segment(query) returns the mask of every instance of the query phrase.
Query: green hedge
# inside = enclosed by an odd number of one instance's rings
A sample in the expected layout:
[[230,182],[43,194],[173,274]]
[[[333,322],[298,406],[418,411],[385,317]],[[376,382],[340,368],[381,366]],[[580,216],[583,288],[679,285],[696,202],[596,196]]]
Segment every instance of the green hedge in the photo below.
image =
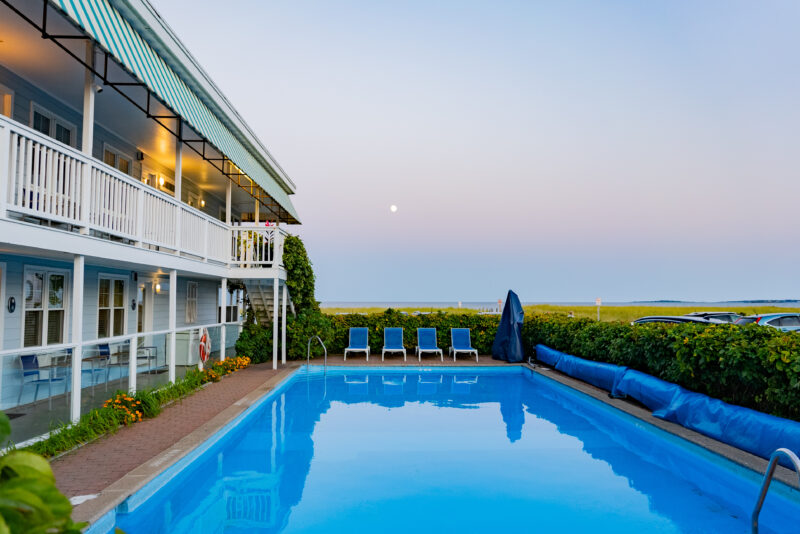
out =
[[539,342],[557,350],[587,359],[623,365],[727,402],[784,417],[800,420],[800,334],[788,333],[758,325],[716,325],[708,326],[691,324],[671,325],[655,324],[637,325],[597,322],[585,319],[570,319],[559,316],[535,316],[524,322],[523,333],[526,348]]
[[331,316],[332,336],[327,342],[329,354],[342,354],[349,341],[349,327],[368,327],[371,352],[380,354],[383,343],[383,328],[388,327],[404,327],[404,345],[411,355],[416,345],[416,329],[423,327],[437,327],[438,346],[446,352],[450,344],[450,328],[470,328],[472,346],[478,350],[480,354],[490,354],[500,316],[487,315],[444,313],[440,312],[423,315],[407,315],[390,309],[383,313],[366,315],[352,314]]
[[[546,314],[527,317],[523,327],[523,338],[526,355],[533,355],[533,346],[539,343],[582,358],[626,366],[724,401],[784,417],[800,420],[800,333],[787,333],[757,325],[672,325],[658,324],[632,325],[620,322],[598,322],[587,319],[570,319],[563,315]],[[452,326],[471,328],[472,344],[483,355],[490,355],[499,316],[434,313],[427,315],[412,316],[389,310],[383,313],[363,315],[355,314],[331,316],[331,331],[325,339],[330,354],[341,354],[347,345],[349,327],[369,327],[369,343],[373,353],[379,353],[383,342],[383,327],[404,327],[404,345],[413,353],[417,327],[437,327],[439,346],[445,350],[450,345],[449,330]]]

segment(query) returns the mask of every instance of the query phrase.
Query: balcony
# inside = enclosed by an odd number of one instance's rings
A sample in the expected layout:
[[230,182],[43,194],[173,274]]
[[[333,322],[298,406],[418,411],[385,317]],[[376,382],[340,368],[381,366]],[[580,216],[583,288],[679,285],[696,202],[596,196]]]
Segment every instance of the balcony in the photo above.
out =
[[142,249],[168,252],[200,262],[226,266],[240,273],[244,270],[265,269],[282,268],[282,252],[285,233],[281,228],[256,225],[228,225],[101,162],[18,123],[0,116],[0,219],[12,219],[50,225]]

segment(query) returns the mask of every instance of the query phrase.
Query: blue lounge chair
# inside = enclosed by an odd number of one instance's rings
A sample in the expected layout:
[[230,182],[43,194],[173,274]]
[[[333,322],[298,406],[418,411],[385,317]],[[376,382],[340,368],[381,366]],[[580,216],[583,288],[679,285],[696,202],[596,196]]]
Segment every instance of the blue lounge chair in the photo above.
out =
[[406,361],[407,354],[403,342],[403,328],[399,327],[388,327],[384,329],[384,345],[382,351],[382,362],[387,352],[403,352],[404,361]]
[[464,352],[470,354],[474,353],[477,363],[479,360],[478,355],[478,351],[471,346],[470,333],[470,328],[451,328],[451,345],[449,348],[449,354],[451,354],[456,362],[456,357],[458,352]]
[[345,362],[348,352],[366,352],[366,361],[370,360],[369,359],[370,348],[368,344],[368,328],[362,327],[358,327],[356,328],[350,328],[349,333],[349,346],[344,351],[344,358]]
[[443,362],[443,352],[437,345],[436,328],[417,328],[417,343],[416,352],[420,361],[421,361],[421,357],[424,352],[431,352],[440,355]]

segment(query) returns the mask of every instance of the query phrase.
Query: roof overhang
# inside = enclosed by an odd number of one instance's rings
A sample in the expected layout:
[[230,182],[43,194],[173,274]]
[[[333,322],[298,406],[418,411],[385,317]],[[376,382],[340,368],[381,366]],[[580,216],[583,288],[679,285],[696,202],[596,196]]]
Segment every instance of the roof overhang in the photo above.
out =
[[[266,192],[265,198],[279,205],[287,215],[285,222],[299,222],[299,218],[289,198],[295,192],[295,185],[273,158],[229,102],[154,9],[146,0],[48,0],[65,14],[133,76],[140,81],[168,107],[231,162],[244,175]],[[260,196],[255,197],[267,205]]]

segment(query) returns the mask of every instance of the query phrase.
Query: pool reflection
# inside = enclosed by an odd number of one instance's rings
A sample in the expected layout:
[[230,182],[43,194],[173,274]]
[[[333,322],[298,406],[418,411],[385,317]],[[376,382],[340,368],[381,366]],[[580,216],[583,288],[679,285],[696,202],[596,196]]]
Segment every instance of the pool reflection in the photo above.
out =
[[[370,432],[382,414],[369,408],[374,405],[392,409],[425,407],[446,410],[478,410],[493,417],[496,424],[487,426],[506,444],[501,454],[531,455],[535,451],[518,448],[533,443],[545,448],[560,443],[556,437],[569,436],[579,441],[579,448],[594,461],[606,462],[616,475],[626,478],[631,489],[646,496],[651,510],[659,517],[668,518],[676,532],[699,532],[707,516],[690,511],[697,508],[698,486],[715,491],[718,499],[735,504],[720,524],[727,530],[713,529],[707,531],[746,532],[746,512],[737,518],[737,503],[750,503],[751,484],[726,472],[700,456],[686,453],[655,434],[635,429],[636,423],[615,416],[571,393],[544,383],[542,378],[454,373],[398,373],[312,375],[299,380],[259,408],[247,424],[239,425],[149,499],[130,514],[118,514],[118,526],[130,534],[141,532],[246,532],[269,533],[304,531],[308,524],[292,520],[293,511],[301,504],[315,459],[316,428],[335,405],[364,405],[359,414],[366,414],[360,426]],[[787,512],[768,501],[763,516],[772,516],[772,524],[780,524]],[[542,421],[553,425],[558,432],[543,430]],[[394,461],[391,454],[385,454],[385,463]],[[392,438],[381,433],[378,442]],[[320,481],[318,477],[315,491],[319,491]],[[767,524],[761,532],[771,532]]]

